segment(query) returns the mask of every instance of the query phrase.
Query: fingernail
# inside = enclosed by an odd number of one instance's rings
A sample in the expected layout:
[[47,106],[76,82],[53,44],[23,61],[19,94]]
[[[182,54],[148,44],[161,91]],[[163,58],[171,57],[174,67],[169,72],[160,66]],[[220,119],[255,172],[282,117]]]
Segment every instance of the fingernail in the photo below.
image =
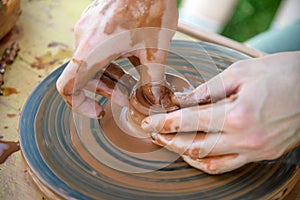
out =
[[162,146],[163,146],[159,141],[158,139],[159,135],[158,133],[154,132],[153,131],[150,135],[152,142],[157,145]]
[[168,145],[172,139],[167,136],[167,135],[158,134],[154,137],[156,137],[155,139],[155,143],[159,145],[164,146]]
[[150,135],[152,139],[152,140],[156,141],[158,137],[158,133],[154,132],[153,131]]
[[210,171],[217,171],[217,166],[214,162],[210,162],[210,163],[209,167],[208,167]]
[[178,97],[185,95],[185,93],[179,92],[175,92],[174,95]]
[[154,143],[160,146],[162,146],[166,145],[166,143],[162,140],[164,140],[164,136],[163,138],[159,133],[153,132],[150,134],[153,144]]
[[184,93],[180,92],[175,92],[173,97],[177,99],[179,98],[179,99],[183,97],[184,95]]
[[144,130],[148,130],[152,127],[150,125],[151,123],[151,119],[150,118],[146,118],[142,121],[141,126]]
[[99,113],[98,118],[98,119],[102,119],[104,117],[105,113],[105,111],[103,111]]

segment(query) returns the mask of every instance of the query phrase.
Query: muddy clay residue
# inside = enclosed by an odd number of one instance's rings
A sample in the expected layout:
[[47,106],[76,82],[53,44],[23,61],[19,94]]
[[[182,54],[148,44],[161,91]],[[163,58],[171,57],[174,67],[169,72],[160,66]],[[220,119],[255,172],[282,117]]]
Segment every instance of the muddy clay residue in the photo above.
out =
[[66,44],[61,42],[51,42],[48,44],[48,48],[58,47],[59,46],[64,48],[68,48],[70,47]]
[[8,113],[6,116],[9,118],[13,118],[17,116],[16,114],[12,114]]
[[49,67],[56,66],[62,64],[62,60],[69,58],[72,56],[72,51],[69,49],[61,49],[55,54],[54,54],[49,51],[43,55],[38,57],[35,57],[35,62],[31,64],[31,67],[39,69],[44,69]]
[[0,164],[4,163],[9,156],[15,152],[20,150],[19,142],[15,142],[5,141],[0,140]]
[[2,88],[3,96],[9,96],[13,94],[17,94],[20,92],[15,88],[7,87],[3,87],[5,88]]
[[9,90],[4,91],[2,88],[2,86],[4,83],[4,76],[7,66],[13,64],[14,61],[18,55],[18,53],[20,50],[19,45],[17,42],[13,42],[10,46],[10,47],[5,48],[4,52],[2,54],[0,61],[0,95],[7,95],[11,90],[7,91]]

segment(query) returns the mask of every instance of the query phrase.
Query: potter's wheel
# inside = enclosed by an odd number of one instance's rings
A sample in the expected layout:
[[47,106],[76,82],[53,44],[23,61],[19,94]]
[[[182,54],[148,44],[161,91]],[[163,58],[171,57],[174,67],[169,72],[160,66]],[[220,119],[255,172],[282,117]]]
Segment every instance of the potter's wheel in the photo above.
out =
[[[24,107],[20,121],[20,143],[22,152],[30,170],[32,177],[42,191],[51,198],[57,196],[70,199],[170,199],[261,199],[282,198],[290,191],[298,179],[299,175],[299,166],[287,158],[283,158],[275,162],[262,162],[249,164],[232,172],[216,176],[210,176],[189,166],[174,154],[152,145],[147,139],[139,141],[125,134],[121,135],[107,134],[103,132],[103,128],[108,128],[115,125],[109,115],[101,121],[96,120],[73,114],[56,91],[55,82],[67,64],[64,64],[44,79],[31,95]],[[195,86],[212,77],[235,61],[248,57],[232,50],[211,44],[182,41],[173,41],[167,64],[178,73],[183,76]],[[109,110],[111,103],[104,98],[99,97],[99,101]],[[127,70],[131,65],[126,60],[122,60],[118,63]],[[297,157],[297,150],[288,155]],[[130,145],[135,140],[140,143]],[[153,157],[152,153],[159,155]]]

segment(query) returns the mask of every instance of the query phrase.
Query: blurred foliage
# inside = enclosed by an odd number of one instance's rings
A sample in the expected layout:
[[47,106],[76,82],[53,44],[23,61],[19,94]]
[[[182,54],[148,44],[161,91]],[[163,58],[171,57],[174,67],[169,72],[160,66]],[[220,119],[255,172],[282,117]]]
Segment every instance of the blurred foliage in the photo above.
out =
[[180,7],[182,0],[177,0],[177,8],[181,8]]
[[224,29],[220,33],[220,34],[240,42],[243,42],[252,37],[268,29],[270,26],[278,8],[282,0],[239,0],[237,4],[236,8]]

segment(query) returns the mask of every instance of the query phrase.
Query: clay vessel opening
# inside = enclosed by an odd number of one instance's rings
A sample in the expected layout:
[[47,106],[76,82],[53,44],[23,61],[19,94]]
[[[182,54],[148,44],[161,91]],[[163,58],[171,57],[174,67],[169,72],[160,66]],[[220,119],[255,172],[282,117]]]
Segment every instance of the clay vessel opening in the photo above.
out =
[[112,101],[106,104],[105,109],[106,114],[103,119],[99,120],[99,122],[105,134],[112,143],[122,149],[132,152],[150,152],[158,149],[159,147],[151,142],[150,134],[144,131],[141,127],[141,122],[146,116],[157,114],[171,112],[180,108],[170,101],[166,101],[166,99],[171,97],[176,92],[185,92],[190,91],[194,88],[184,79],[177,75],[166,73],[166,82],[158,84],[156,83],[152,83],[151,87],[156,89],[165,91],[165,98],[158,104],[153,102],[146,96],[144,94],[145,86],[148,90],[150,85],[142,85],[138,82],[130,93],[128,107],[122,107],[115,104]]

